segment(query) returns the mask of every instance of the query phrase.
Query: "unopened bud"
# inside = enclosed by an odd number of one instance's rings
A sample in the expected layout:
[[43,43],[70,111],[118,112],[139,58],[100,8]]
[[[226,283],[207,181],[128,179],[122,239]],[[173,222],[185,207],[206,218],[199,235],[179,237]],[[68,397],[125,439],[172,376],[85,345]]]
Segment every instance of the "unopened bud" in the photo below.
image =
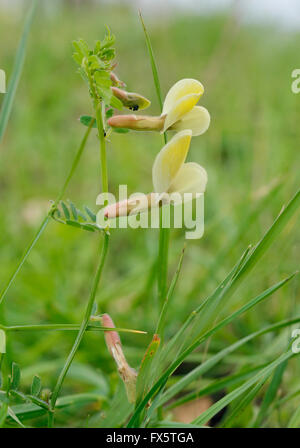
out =
[[128,92],[117,87],[111,87],[111,89],[114,95],[115,96],[120,100],[125,107],[131,110],[135,111],[145,109],[150,106],[151,102],[146,98],[139,94],[132,92]]
[[[119,335],[116,331],[110,330],[112,331],[106,331],[104,332],[106,344],[109,351],[115,361],[120,375],[123,381],[125,386],[128,399],[129,403],[134,403],[136,396],[136,385],[137,373],[134,369],[130,367],[126,360],[125,356],[122,349],[121,341]],[[102,326],[109,328],[114,328],[115,326],[111,318],[107,313],[102,316]]]
[[103,216],[108,219],[113,219],[119,217],[132,215],[143,212],[155,205],[156,195],[153,193],[149,193],[148,195],[142,194],[137,193],[128,199],[109,205],[104,208],[102,212]]
[[134,130],[151,131],[162,131],[165,119],[165,116],[147,116],[125,115],[116,115],[108,119],[108,125],[112,127],[121,128],[126,128]]
[[110,74],[110,78],[113,84],[113,85],[118,87],[119,86],[124,87],[127,85],[124,82],[120,80],[114,72],[111,72]]

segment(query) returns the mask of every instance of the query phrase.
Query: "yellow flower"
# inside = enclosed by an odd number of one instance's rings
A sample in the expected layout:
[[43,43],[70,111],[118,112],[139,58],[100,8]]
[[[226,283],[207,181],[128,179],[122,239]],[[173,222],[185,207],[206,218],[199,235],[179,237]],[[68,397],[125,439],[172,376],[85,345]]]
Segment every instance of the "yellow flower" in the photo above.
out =
[[181,194],[188,193],[196,194],[197,193],[204,193],[207,181],[207,174],[204,168],[195,162],[184,163],[189,150],[192,135],[192,131],[188,129],[177,133],[162,149],[157,155],[152,168],[152,176],[155,193],[172,193],[176,192]]
[[113,127],[125,127],[136,130],[156,130],[162,132],[169,130],[182,131],[180,130],[190,129],[194,137],[202,134],[208,129],[210,122],[210,116],[208,111],[204,107],[196,105],[204,92],[204,87],[199,81],[192,79],[182,79],[173,85],[166,96],[163,107],[162,113],[159,117],[128,115],[116,115],[108,120],[108,124]]
[[178,193],[180,200],[184,199],[184,194],[189,193],[194,195],[204,193],[207,181],[207,174],[205,169],[197,163],[191,162],[185,162],[189,150],[192,134],[192,130],[185,130],[177,133],[161,150],[156,157],[152,169],[152,176],[154,192],[147,195],[138,195],[131,199],[124,200],[120,202],[106,206],[102,212],[105,217],[109,219],[145,211],[152,206],[157,206],[168,202],[167,194]]

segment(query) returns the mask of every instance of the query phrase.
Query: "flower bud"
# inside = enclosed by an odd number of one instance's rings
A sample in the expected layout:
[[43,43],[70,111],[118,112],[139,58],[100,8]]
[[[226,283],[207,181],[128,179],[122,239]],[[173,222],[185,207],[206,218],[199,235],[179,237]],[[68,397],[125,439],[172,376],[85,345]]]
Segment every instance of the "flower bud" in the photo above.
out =
[[111,72],[110,74],[110,78],[114,86],[119,86],[124,87],[127,85],[122,81],[120,80],[114,72]]
[[[137,373],[134,369],[130,367],[126,360],[125,356],[123,352],[120,338],[118,332],[110,330],[104,332],[106,344],[109,351],[112,356],[116,362],[119,374],[124,383],[126,390],[127,395],[129,403],[134,403],[136,396],[136,385]],[[102,316],[102,326],[109,328],[114,328],[115,326],[111,318],[107,313]]]
[[139,110],[144,109],[150,106],[151,102],[147,99],[141,95],[136,93],[130,92],[120,89],[117,87],[111,87],[111,89],[114,95],[115,96],[122,102],[125,107],[131,110],[135,111]]
[[124,216],[128,216],[132,214],[140,213],[145,211],[152,207],[155,202],[156,198],[154,193],[149,193],[148,195],[142,194],[137,193],[128,199],[106,206],[102,211],[104,218],[111,219]]
[[163,116],[147,116],[125,115],[116,115],[108,119],[108,125],[112,127],[121,128],[126,128],[134,130],[151,131],[162,131],[164,125],[165,117]]

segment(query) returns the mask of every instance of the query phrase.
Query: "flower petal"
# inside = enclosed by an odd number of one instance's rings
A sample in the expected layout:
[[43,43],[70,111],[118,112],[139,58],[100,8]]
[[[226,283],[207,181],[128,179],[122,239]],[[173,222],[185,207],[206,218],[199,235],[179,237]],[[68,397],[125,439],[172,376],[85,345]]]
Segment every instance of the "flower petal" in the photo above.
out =
[[204,193],[206,188],[207,180],[207,175],[206,171],[203,167],[198,164],[194,162],[190,162],[182,165],[178,173],[171,184],[169,188],[169,193],[178,192],[181,194],[188,193],[194,193],[192,194],[200,193]]
[[184,115],[193,109],[193,108],[197,103],[201,95],[197,94],[191,94],[186,96],[185,96],[176,102],[171,110],[165,116],[165,120],[163,130],[160,132],[164,132],[171,126],[176,122],[181,119]]
[[157,155],[153,165],[152,174],[153,183],[155,191],[159,193],[167,192],[170,185],[183,164],[186,158],[189,149],[192,133],[189,129],[178,133],[167,143]]
[[177,101],[188,95],[193,94],[198,95],[198,100],[204,92],[204,88],[202,84],[198,81],[194,79],[182,79],[173,85],[166,96],[163,107],[162,115],[168,114],[173,107]]
[[208,128],[210,124],[210,115],[206,108],[200,106],[196,106],[188,112],[179,120],[173,124],[170,130],[174,130],[179,131],[186,129],[191,129],[193,136],[197,136],[203,134]]

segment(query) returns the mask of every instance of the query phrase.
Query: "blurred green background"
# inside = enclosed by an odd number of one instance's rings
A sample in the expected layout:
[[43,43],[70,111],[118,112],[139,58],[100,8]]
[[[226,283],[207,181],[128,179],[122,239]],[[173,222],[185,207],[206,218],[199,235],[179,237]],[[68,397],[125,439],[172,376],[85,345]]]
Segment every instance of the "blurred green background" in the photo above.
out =
[[[168,333],[172,334],[192,309],[197,306],[227,273],[247,246],[258,241],[299,186],[300,95],[291,93],[291,72],[299,63],[299,32],[279,29],[274,26],[242,24],[234,10],[226,14],[198,15],[181,12],[160,17],[144,14],[157,61],[163,94],[179,79],[189,77],[199,79],[206,89],[200,103],[211,113],[211,126],[205,135],[193,139],[189,158],[205,166],[209,178],[205,200],[205,233],[202,240],[188,241],[182,272],[168,318]],[[82,37],[91,44],[103,36],[107,24],[116,36],[117,62],[116,74],[127,83],[128,91],[137,91],[153,101],[148,114],[160,114],[143,34],[136,9],[129,6],[60,1],[53,10],[42,4],[38,9],[30,35],[27,57],[8,128],[0,149],[0,287],[4,286],[48,208],[60,189],[85,130],[78,120],[80,115],[93,113],[89,95],[72,59],[72,40]],[[51,222],[9,291],[1,311],[7,325],[37,323],[75,323],[81,320],[92,282],[98,248],[98,235]],[[151,271],[158,249],[158,230],[113,230],[108,260],[97,296],[98,312],[109,312],[118,326],[149,331],[148,336],[124,334],[122,339],[129,362],[137,368],[154,330],[157,317],[156,286],[151,284]],[[151,171],[153,160],[162,146],[162,135],[131,132],[125,135],[113,134],[108,145],[109,183],[111,192],[116,193],[118,184],[127,184],[129,193],[151,191]],[[19,363],[22,369],[22,387],[26,390],[34,373],[40,374],[45,386],[52,388],[75,337],[73,332],[9,333],[9,358]],[[228,305],[226,311],[235,309],[237,300],[243,303],[297,269],[299,262],[300,241],[299,219],[295,216]],[[299,313],[299,283],[297,279],[274,295],[266,304],[261,305],[215,336],[208,347],[211,353],[263,326]],[[114,393],[117,375],[105,347],[102,333],[87,333],[63,388],[62,394],[87,391],[95,387],[92,373],[96,373],[110,395]],[[100,188],[100,170],[97,138],[94,130],[65,197],[80,207],[87,205],[96,212],[95,200]],[[28,2],[24,1],[14,13],[0,4],[0,66],[10,76]],[[246,346],[232,359],[216,368],[214,375],[233,372],[245,363],[256,362],[259,356],[270,357],[276,348],[270,334]],[[184,241],[184,231],[172,230],[170,247],[170,278],[175,269]],[[299,369],[295,361],[290,364],[284,387],[289,390],[299,384]],[[286,343],[288,334],[282,331],[275,344]],[[89,369],[90,375],[84,374],[81,368]],[[60,411],[61,423],[67,417]],[[197,360],[194,354],[189,362]]]

